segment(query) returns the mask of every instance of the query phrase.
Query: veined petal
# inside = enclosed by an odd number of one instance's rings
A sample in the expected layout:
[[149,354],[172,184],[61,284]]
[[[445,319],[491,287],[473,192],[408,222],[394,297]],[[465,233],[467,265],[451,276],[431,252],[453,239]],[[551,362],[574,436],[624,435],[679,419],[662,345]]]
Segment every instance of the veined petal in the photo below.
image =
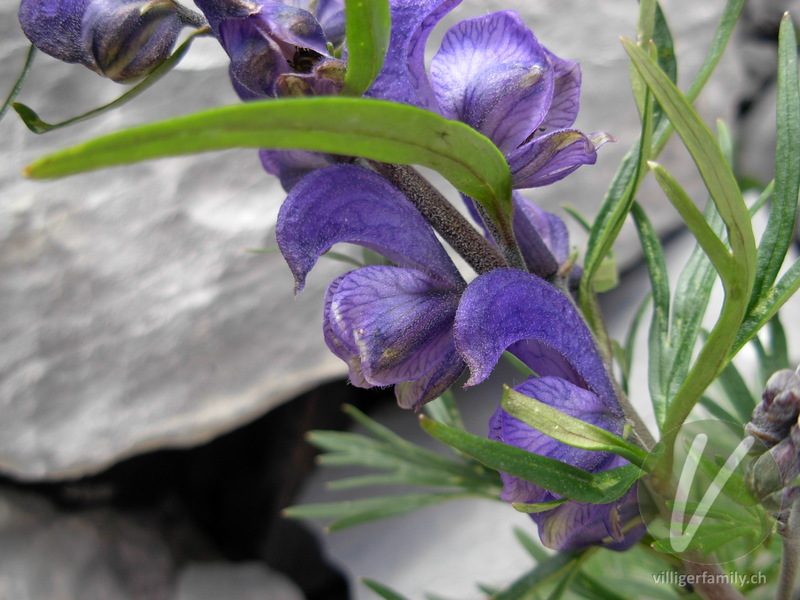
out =
[[533,139],[506,156],[511,170],[514,189],[544,186],[559,181],[584,164],[594,164],[597,158],[596,149],[612,138],[604,134],[588,136],[576,130],[558,130],[547,135]]
[[[561,378],[551,376],[530,379],[514,389],[519,392],[555,408],[569,415],[618,435],[622,433],[624,421],[620,414],[610,412],[606,404],[591,391],[576,386]],[[499,407],[490,422],[490,438],[573,466],[589,472],[599,471],[614,456],[609,453],[577,449],[557,441],[507,413]],[[536,503],[554,499],[548,491],[532,483],[503,474],[504,488],[501,498],[509,502]]]
[[401,382],[395,385],[395,393],[399,407],[417,410],[426,403],[435,399],[452,386],[465,370],[466,365],[456,349],[451,335],[450,340],[446,349],[442,351],[438,363],[425,375],[413,381]]
[[517,342],[528,341],[536,346],[538,353],[520,357],[540,376],[554,375],[595,393],[612,413],[619,411],[618,403],[591,334],[570,300],[554,287],[536,276],[516,269],[496,269],[473,280],[464,292],[455,319],[455,334],[456,346],[469,367],[471,376],[466,385],[470,386],[481,382],[487,377],[505,350]]
[[461,0],[390,0],[390,6],[392,24],[389,45],[382,69],[364,96],[409,104],[438,112],[438,108],[434,94],[427,77],[424,62],[425,46],[428,36],[440,19],[461,2]]
[[554,91],[552,101],[546,116],[539,127],[539,131],[548,133],[554,130],[571,127],[577,117],[579,106],[579,100],[581,80],[580,66],[577,62],[560,58],[545,48],[545,51],[554,74]]
[[418,270],[386,266],[371,266],[352,271],[341,279],[331,297],[330,306],[327,310],[332,335],[349,351],[357,353],[360,359],[360,367],[366,381],[373,385],[387,385],[419,379],[433,370],[444,360],[449,361],[453,352],[452,323],[460,292]]
[[431,80],[444,116],[463,121],[490,138],[504,153],[508,153],[525,141],[544,119],[552,101],[554,86],[553,72],[544,49],[523,23],[516,11],[504,11],[459,22],[449,30],[431,64]]
[[441,281],[446,288],[461,287],[463,280],[429,225],[405,196],[381,176],[369,170],[351,165],[334,165],[313,172],[299,182],[292,190],[280,210],[276,230],[278,244],[294,276],[297,292],[302,289],[306,276],[321,255],[337,243],[346,242],[357,244],[374,250],[398,265],[417,269]]
[[342,339],[337,336],[331,325],[331,308],[333,297],[338,289],[340,283],[348,274],[344,274],[333,281],[329,286],[325,294],[323,314],[323,330],[324,340],[333,354],[347,363],[350,371],[349,376],[350,382],[357,387],[364,388],[374,387],[366,381],[361,370],[361,363],[360,358],[356,349],[352,349],[347,343],[348,339]]
[[[592,545],[601,545],[614,551],[624,551],[630,548],[641,538],[645,531],[645,525],[641,521],[637,498],[637,483],[619,499],[609,504],[591,504],[569,501],[550,511],[530,515],[539,526],[539,532],[542,543],[549,548],[561,551]],[[638,524],[630,525],[638,520]]]

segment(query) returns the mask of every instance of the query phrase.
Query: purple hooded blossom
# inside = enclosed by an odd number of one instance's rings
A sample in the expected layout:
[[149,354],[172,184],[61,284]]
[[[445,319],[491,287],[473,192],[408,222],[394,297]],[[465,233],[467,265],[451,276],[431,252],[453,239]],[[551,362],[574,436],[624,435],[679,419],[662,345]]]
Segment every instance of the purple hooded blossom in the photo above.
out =
[[185,11],[172,0],[22,0],[19,11],[19,20],[25,34],[38,49],[65,62],[79,63],[117,82],[126,82],[144,76],[168,57],[183,25],[182,15]]
[[326,293],[323,317],[323,329],[326,342],[332,351],[349,365],[351,383],[361,387],[394,385],[398,403],[405,408],[416,408],[435,398],[452,385],[464,370],[465,364],[455,349],[452,327],[458,302],[465,283],[432,230],[413,205],[394,187],[373,171],[350,165],[337,165],[318,170],[306,177],[295,186],[280,211],[276,233],[279,246],[294,276],[297,290],[302,290],[306,276],[321,255],[335,243],[351,242],[379,252],[397,266],[369,266],[346,273],[333,282]]
[[[569,299],[551,285],[536,276],[513,269],[498,269],[474,279],[463,293],[454,324],[456,346],[470,368],[471,376],[466,385],[474,385],[485,379],[507,348],[539,375],[514,388],[522,393],[617,435],[622,433],[625,419],[591,335]],[[634,522],[638,515],[635,485],[619,499],[607,504],[590,504],[568,501],[548,511],[530,515],[538,525],[542,542],[549,547],[562,550],[593,544],[603,544],[618,550],[626,549],[638,540],[645,526]],[[590,472],[598,472],[625,465],[627,461],[610,453],[581,450],[568,446],[545,435],[505,412],[501,407],[490,420],[490,438],[561,461]],[[537,503],[559,500],[559,496],[532,483],[501,473],[504,482],[503,499],[510,502]]]
[[284,0],[195,0],[197,5],[205,15],[215,35],[231,58],[230,73],[234,87],[242,99],[247,100],[280,96],[331,95],[338,93],[344,81],[345,62],[330,55],[329,50],[343,45],[345,24],[343,0]]
[[426,74],[423,60],[425,42],[431,30],[446,13],[459,4],[458,0],[392,0],[392,35],[384,67],[365,96],[412,104],[464,122],[490,138],[505,155],[509,163],[515,188],[539,187],[560,180],[583,164],[593,164],[596,160],[596,149],[611,138],[604,134],[585,134],[570,128],[576,119],[579,105],[580,71],[577,63],[559,58],[544,47],[526,27],[515,11],[503,11],[459,22],[447,32],[430,66],[430,79]]

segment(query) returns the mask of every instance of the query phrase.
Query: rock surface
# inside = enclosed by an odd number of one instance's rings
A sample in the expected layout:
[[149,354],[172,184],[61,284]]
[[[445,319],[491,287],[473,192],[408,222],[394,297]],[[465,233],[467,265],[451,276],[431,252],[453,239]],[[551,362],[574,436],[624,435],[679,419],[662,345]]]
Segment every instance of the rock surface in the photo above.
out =
[[[276,183],[262,172],[254,153],[246,150],[154,162],[47,182],[28,182],[19,175],[23,165],[44,152],[119,127],[236,101],[227,81],[225,60],[210,42],[189,55],[187,64],[130,104],[102,118],[41,136],[32,135],[12,113],[0,123],[0,191],[0,315],[0,471],[25,480],[55,479],[95,472],[125,456],[159,447],[197,444],[239,425],[322,380],[345,374],[344,364],[330,355],[322,340],[319,315],[322,289],[344,267],[323,260],[303,294],[294,300],[288,271],[278,256],[248,254],[246,249],[274,245],[270,234],[283,193]],[[597,166],[585,167],[560,184],[529,193],[551,211],[566,202],[590,217],[595,213],[620,157],[639,133],[636,114],[628,89],[628,65],[617,36],[635,34],[631,2],[617,0],[592,3],[562,0],[557,5],[541,0],[517,6],[543,43],[562,56],[582,61],[584,78],[580,126],[585,131],[607,130],[621,141],[603,149]],[[19,101],[32,105],[47,120],[61,120],[116,97],[122,89],[79,66],[65,65],[40,54]],[[723,2],[696,3],[683,0],[669,3],[685,82],[696,70]],[[0,84],[3,95],[17,76],[27,47],[16,21],[17,0],[0,0]],[[732,87],[738,79],[735,65],[725,63],[699,104],[705,114],[715,117],[729,113]],[[661,232],[676,228],[679,219],[652,185],[643,195]],[[455,14],[458,18],[508,7],[509,2],[470,0]],[[668,149],[663,159],[678,177],[695,172],[679,150]],[[629,264],[638,254],[634,233],[626,230],[617,250],[620,263]],[[688,188],[704,201],[700,184]]]

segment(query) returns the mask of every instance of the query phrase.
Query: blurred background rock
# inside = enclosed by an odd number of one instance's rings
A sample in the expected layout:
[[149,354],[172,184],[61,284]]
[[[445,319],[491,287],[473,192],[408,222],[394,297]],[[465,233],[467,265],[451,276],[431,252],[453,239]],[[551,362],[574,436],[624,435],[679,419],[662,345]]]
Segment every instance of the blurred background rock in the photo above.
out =
[[[325,500],[321,475],[312,473],[312,451],[301,438],[309,427],[346,427],[337,407],[344,401],[387,408],[385,416],[414,436],[415,417],[391,407],[391,393],[365,393],[342,383],[346,367],[328,352],[320,331],[321,296],[326,286],[344,267],[332,261],[320,261],[303,293],[294,299],[290,274],[278,254],[252,254],[248,249],[274,247],[274,222],[284,194],[277,182],[262,171],[255,152],[242,150],[153,162],[47,182],[26,181],[21,167],[44,152],[115,129],[238,101],[229,86],[224,53],[210,40],[199,40],[179,68],[133,102],[103,117],[42,136],[33,135],[13,113],[0,122],[0,508],[0,600],[39,600],[46,597],[198,600],[204,598],[282,599],[370,597],[347,576],[370,575],[396,585],[413,597],[424,588],[460,599],[478,597],[471,579],[488,578],[500,586],[522,569],[524,556],[512,547],[510,523],[530,528],[529,520],[500,504],[462,502],[327,537],[328,557],[321,555],[314,536],[303,525],[278,518],[279,509],[296,500]],[[559,207],[566,203],[592,218],[619,161],[640,132],[628,82],[628,66],[617,37],[635,35],[635,5],[625,0],[575,0],[511,2],[467,0],[432,35],[430,51],[455,19],[515,7],[544,44],[556,54],[582,62],[583,80],[580,130],[610,132],[620,143],[603,147],[597,166],[584,167],[557,185],[528,192],[528,196],[566,219],[579,249],[586,239]],[[763,183],[771,178],[774,143],[774,68],[778,18],[796,2],[747,0],[743,26],[696,106],[709,121],[723,117],[738,135],[737,162],[741,173]],[[40,53],[19,100],[53,123],[112,100],[125,89],[76,65],[64,65]],[[663,6],[674,32],[683,87],[695,76],[725,2],[672,0]],[[0,0],[0,95],[4,95],[16,79],[29,47],[16,22],[17,1]],[[635,282],[639,253],[634,232],[626,228],[615,251],[626,288],[615,294],[611,318],[620,333],[643,292]],[[640,195],[661,235],[685,247],[678,215],[650,181]],[[683,149],[673,142],[660,159],[702,204],[706,195]],[[493,408],[472,393],[462,403],[477,433]],[[509,526],[481,548],[453,556],[472,537],[498,531],[498,522]]]

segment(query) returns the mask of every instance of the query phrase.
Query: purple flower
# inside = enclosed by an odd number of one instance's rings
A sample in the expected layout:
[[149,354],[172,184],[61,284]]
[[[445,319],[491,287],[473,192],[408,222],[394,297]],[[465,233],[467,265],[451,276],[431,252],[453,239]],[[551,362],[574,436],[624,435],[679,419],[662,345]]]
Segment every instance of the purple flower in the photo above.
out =
[[338,93],[344,80],[345,62],[330,55],[330,48],[340,48],[344,40],[344,16],[342,0],[297,1],[249,0],[196,0],[197,6],[203,11],[215,35],[231,58],[230,73],[234,88],[244,100],[281,96],[329,95]]
[[596,162],[596,149],[611,138],[604,134],[585,134],[570,128],[576,119],[579,104],[580,72],[577,63],[559,58],[541,45],[514,11],[499,12],[458,22],[445,34],[441,47],[431,62],[430,79],[426,76],[423,58],[425,40],[437,22],[459,2],[455,0],[392,0],[393,26],[389,49],[383,69],[366,95],[416,105],[464,122],[490,138],[505,155],[509,163],[515,188],[539,187],[558,181],[582,165]]
[[340,276],[328,287],[323,314],[323,329],[326,342],[332,351],[349,365],[351,383],[361,387],[394,385],[398,403],[405,408],[416,408],[437,397],[455,382],[466,366],[455,348],[452,326],[464,282],[430,227],[407,199],[382,177],[371,171],[351,165],[335,165],[316,171],[303,179],[295,186],[280,211],[276,233],[279,246],[294,276],[297,290],[302,290],[306,276],[321,255],[335,243],[348,242],[360,245],[382,254],[396,266],[375,265],[358,269]]
[[[506,348],[528,365],[539,376],[522,383],[516,390],[569,414],[618,435],[622,433],[625,419],[590,332],[568,298],[551,285],[536,276],[513,269],[498,269],[474,279],[463,293],[454,324],[456,346],[469,367],[471,376],[466,385],[477,384],[486,378]],[[538,525],[543,543],[549,547],[561,550],[592,544],[603,544],[614,549],[626,549],[636,542],[644,530],[643,525],[634,522],[638,515],[635,487],[613,503],[595,505],[568,501],[548,511],[530,515]],[[567,463],[590,472],[598,472],[624,465],[626,461],[613,454],[575,449],[544,435],[499,408],[490,421],[490,438]],[[512,502],[538,503],[556,500],[560,497],[536,485],[502,473],[504,484],[502,499]]]
[[150,1],[146,0],[23,0],[19,12],[20,23],[25,34],[38,49],[65,62],[77,62],[117,82],[126,82],[144,76],[168,57],[182,27],[185,10],[171,0]]

